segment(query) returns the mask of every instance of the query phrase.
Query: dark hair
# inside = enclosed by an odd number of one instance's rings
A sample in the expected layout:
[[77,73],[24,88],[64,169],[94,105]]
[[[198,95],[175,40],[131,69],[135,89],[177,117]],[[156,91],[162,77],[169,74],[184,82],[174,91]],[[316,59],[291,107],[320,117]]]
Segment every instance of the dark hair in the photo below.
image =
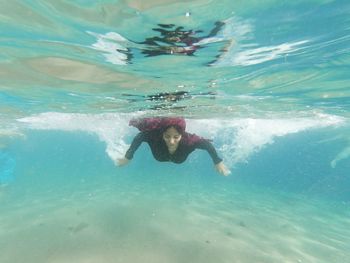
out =
[[166,131],[169,127],[173,127],[181,134],[183,134],[185,131],[186,127],[186,123],[184,119],[185,118],[177,117],[165,117],[167,118],[163,118],[161,123],[162,123],[161,127],[163,131]]
[[174,128],[179,134],[183,135],[185,132],[185,130],[181,126],[174,124],[175,125],[170,125],[162,128],[161,131],[162,134],[168,130],[170,128]]
[[152,118],[134,119],[130,120],[129,125],[137,128],[141,131],[144,131],[159,130],[162,132],[166,131],[169,127],[173,127],[182,135],[185,131],[186,127],[186,123],[184,119],[180,117],[156,117]]

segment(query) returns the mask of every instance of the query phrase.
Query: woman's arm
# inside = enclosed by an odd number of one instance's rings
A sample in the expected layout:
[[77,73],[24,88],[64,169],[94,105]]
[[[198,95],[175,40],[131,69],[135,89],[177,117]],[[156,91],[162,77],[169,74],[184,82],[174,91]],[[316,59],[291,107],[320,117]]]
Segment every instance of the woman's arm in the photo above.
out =
[[227,168],[223,162],[223,161],[218,155],[216,150],[212,144],[207,140],[206,139],[202,139],[197,143],[196,148],[198,148],[203,149],[207,151],[211,157],[215,165],[216,170],[221,174],[225,176],[227,176],[231,173],[229,169]]
[[121,166],[123,166],[129,163],[129,161],[133,158],[134,154],[141,144],[142,142],[146,140],[146,133],[144,132],[140,132],[140,133],[136,135],[131,144],[124,157],[116,160],[116,165]]

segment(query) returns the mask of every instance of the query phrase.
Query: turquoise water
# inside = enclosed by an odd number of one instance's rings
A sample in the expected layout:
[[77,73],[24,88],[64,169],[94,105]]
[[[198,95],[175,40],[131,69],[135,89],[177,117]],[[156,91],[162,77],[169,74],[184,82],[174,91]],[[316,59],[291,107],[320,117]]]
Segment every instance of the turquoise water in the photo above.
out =
[[[2,1],[0,15],[0,263],[137,262],[349,262],[350,254],[350,161],[349,90],[350,4],[346,1],[215,1],[132,0],[118,1]],[[123,155],[137,130],[127,125],[131,118],[150,116],[182,116],[186,119],[189,132],[210,138],[232,173],[229,177],[221,177],[215,170],[207,153],[195,151],[184,164],[160,163],[154,160],[147,145],[142,145],[129,165],[120,169],[112,161]],[[177,37],[176,28],[184,34],[192,29],[190,40],[176,42],[162,37],[161,32]]]

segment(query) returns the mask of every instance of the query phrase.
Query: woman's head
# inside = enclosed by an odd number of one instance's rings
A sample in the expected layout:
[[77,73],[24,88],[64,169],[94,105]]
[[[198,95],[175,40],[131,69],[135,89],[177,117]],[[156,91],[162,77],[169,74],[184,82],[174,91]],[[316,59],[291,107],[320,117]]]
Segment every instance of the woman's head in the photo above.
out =
[[171,151],[175,151],[177,148],[181,140],[182,136],[185,132],[186,127],[186,123],[184,119],[183,118],[175,117],[170,117],[166,118],[163,118],[161,123],[162,125],[162,137],[166,144],[170,152]]
[[180,142],[182,138],[182,134],[179,130],[179,127],[175,126],[170,126],[166,128],[162,134],[162,137],[166,144],[169,150],[170,151],[174,151],[177,149]]

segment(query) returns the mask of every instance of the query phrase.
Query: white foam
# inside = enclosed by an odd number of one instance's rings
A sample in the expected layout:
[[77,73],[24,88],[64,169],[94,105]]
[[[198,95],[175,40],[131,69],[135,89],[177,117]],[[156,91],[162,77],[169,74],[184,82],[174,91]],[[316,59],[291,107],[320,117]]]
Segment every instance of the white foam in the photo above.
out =
[[233,50],[236,52],[225,55],[221,57],[222,58],[215,63],[216,66],[248,66],[262,63],[280,58],[299,51],[303,49],[303,45],[309,42],[308,40],[303,40],[305,41],[300,41],[288,43],[283,43],[279,45],[271,46],[267,46],[251,48],[238,51],[239,50]]
[[[126,54],[119,51],[126,51],[130,48],[136,48],[141,49],[145,48],[143,45],[129,40],[120,34],[116,32],[107,32],[103,34],[97,33],[90,31],[85,31],[90,35],[96,38],[96,42],[91,45],[90,47],[98,51],[102,52],[102,54],[105,58],[107,62],[118,65],[126,65],[128,61],[126,60],[128,59]],[[226,23],[225,24],[218,34],[218,35],[200,40],[199,42],[193,45],[205,45],[214,43],[219,42],[227,41],[231,44],[225,48],[233,49],[236,42],[247,38],[247,36],[252,30],[251,23],[246,20],[243,20],[237,17],[231,17],[222,22]]]
[[282,43],[278,45],[266,46],[261,46],[257,43],[243,44],[245,45],[239,44],[244,40],[250,39],[254,28],[252,22],[248,20],[244,20],[237,17],[232,17],[224,21],[225,25],[221,33],[223,39],[229,40],[233,43],[226,47],[226,51],[219,57],[217,61],[212,64],[212,66],[248,66],[262,63],[273,60],[295,53],[304,49],[304,45],[310,41],[308,40],[303,40],[299,41]]
[[[315,114],[311,117],[294,118],[258,119],[249,118],[243,119],[232,119],[228,120],[206,119],[195,120],[189,119],[187,121],[188,132],[197,134],[204,137],[212,139],[226,162],[231,167],[239,162],[246,162],[252,154],[256,153],[264,147],[274,142],[274,138],[311,129],[320,128],[331,126],[338,125],[344,122],[343,118],[338,116],[323,114]],[[63,113],[49,112],[19,119],[18,121],[26,124],[28,128],[35,129],[73,131],[82,131],[96,134],[100,140],[106,143],[106,152],[113,160],[124,155],[130,141],[126,142],[126,138],[130,135],[136,134],[137,130],[128,126],[129,119],[136,116],[135,114],[108,113],[106,114],[91,114]]]
[[81,131],[97,135],[100,140],[106,143],[106,151],[112,160],[124,155],[128,146],[125,142],[125,137],[127,136],[131,129],[128,125],[128,120],[131,115],[127,116],[124,114],[92,114],[66,113],[48,112],[19,119],[17,120],[21,122],[27,124],[27,128],[33,129],[46,130],[77,131]]
[[107,62],[109,62],[116,65],[126,65],[127,63],[127,55],[119,51],[127,51],[127,49],[125,46],[127,42],[129,41],[119,34],[115,32],[108,32],[105,34],[100,34],[88,31],[87,33],[95,37],[96,37],[96,42],[91,45],[92,48],[96,50],[101,51]]
[[313,117],[307,118],[273,119],[253,119],[253,118],[229,120],[195,120],[188,123],[188,129],[194,131],[194,132],[211,138],[215,141],[220,141],[221,145],[219,149],[227,164],[231,167],[237,163],[248,161],[249,157],[260,150],[265,146],[273,143],[275,137],[279,137],[294,133],[296,133],[310,129],[321,128],[329,126],[338,125],[344,122],[343,118],[337,116],[322,114],[318,114]]
[[231,39],[234,38],[235,40],[239,40],[248,39],[250,34],[253,30],[253,26],[251,22],[248,20],[244,20],[238,17],[234,16],[229,18],[224,21],[225,25],[222,31],[222,35],[227,39]]
[[212,66],[231,66],[232,63],[231,60],[236,54],[240,48],[240,44],[239,43],[250,38],[252,33],[253,29],[252,23],[248,20],[244,20],[238,17],[234,16],[223,21],[225,24],[216,37],[209,38],[200,42],[207,41],[208,43],[217,42],[220,40],[227,42],[224,48],[225,52],[221,53],[217,60],[210,65]]

